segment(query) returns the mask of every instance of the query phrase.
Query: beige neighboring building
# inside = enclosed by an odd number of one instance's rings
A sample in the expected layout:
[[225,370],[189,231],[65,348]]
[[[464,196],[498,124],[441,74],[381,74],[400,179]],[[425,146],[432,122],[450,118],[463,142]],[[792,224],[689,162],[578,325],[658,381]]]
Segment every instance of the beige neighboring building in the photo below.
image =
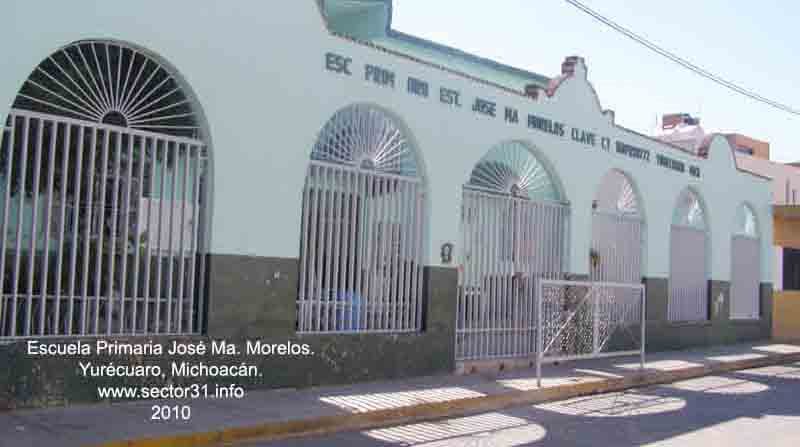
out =
[[743,135],[734,133],[724,135],[728,138],[729,143],[734,147],[738,154],[750,155],[756,158],[769,160],[770,156],[770,146],[768,142],[759,140]]
[[773,234],[775,247],[776,267],[774,271],[774,290],[800,290],[800,168],[792,164],[786,164],[775,162],[752,155],[738,153],[736,156],[738,167],[773,179]]
[[730,143],[737,151],[736,156],[738,167],[773,179],[773,234],[775,263],[773,284],[775,289],[773,316],[773,337],[785,339],[800,339],[800,165],[796,163],[783,164],[769,160],[769,144],[740,135],[728,135]]

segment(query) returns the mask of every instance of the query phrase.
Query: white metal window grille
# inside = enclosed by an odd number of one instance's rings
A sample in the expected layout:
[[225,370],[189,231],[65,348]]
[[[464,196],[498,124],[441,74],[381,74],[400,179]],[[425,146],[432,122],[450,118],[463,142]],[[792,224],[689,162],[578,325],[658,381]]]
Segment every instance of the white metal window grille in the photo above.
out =
[[87,40],[71,44],[59,50],[39,64],[23,85],[14,103],[14,108],[88,121],[177,136],[199,138],[199,129],[191,102],[169,69],[152,58],[144,51],[115,42]]
[[696,321],[708,319],[708,271],[707,264],[708,248],[708,236],[706,225],[705,214],[698,197],[691,190],[687,190],[680,197],[671,229],[670,256],[670,296],[668,302],[668,318],[672,321]]
[[302,333],[414,332],[422,329],[422,268],[424,231],[423,186],[417,172],[414,150],[396,124],[381,111],[370,106],[355,105],[338,112],[324,127],[314,148],[306,178],[303,199],[297,331]]
[[708,278],[706,266],[707,246],[707,235],[705,231],[692,228],[673,225],[671,231],[670,294],[668,305],[668,316],[670,321],[695,321],[708,319]]
[[732,238],[731,257],[732,257],[730,319],[757,319],[760,315],[760,274],[761,270],[760,257],[760,242],[755,215],[747,205],[741,205],[737,212],[736,231]]
[[555,201],[558,196],[546,170],[525,147],[517,143],[508,143],[494,147],[477,165],[463,193],[461,233],[463,252],[459,275],[456,339],[456,360],[465,360],[533,355],[535,347],[535,303],[536,283],[541,278],[562,278],[569,209],[566,204]]
[[56,336],[179,334],[198,332],[203,299],[204,261],[201,248],[203,194],[206,151],[202,141],[14,109],[9,115],[0,150],[2,256],[0,263],[3,291],[0,307],[0,334],[1,338]]
[[730,315],[732,319],[759,319],[760,307],[759,287],[760,277],[760,239],[737,235],[732,238],[732,258]]

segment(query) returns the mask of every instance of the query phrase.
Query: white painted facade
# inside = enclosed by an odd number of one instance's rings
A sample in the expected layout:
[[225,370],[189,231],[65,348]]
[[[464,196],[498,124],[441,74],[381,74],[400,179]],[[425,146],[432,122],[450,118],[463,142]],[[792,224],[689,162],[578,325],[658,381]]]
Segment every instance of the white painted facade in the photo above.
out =
[[[756,213],[761,231],[761,281],[772,282],[771,206],[773,189],[768,180],[739,170],[732,150],[723,136],[714,137],[706,160],[615,125],[612,113],[605,113],[581,66],[557,88],[552,98],[543,94],[536,100],[330,34],[314,0],[288,1],[191,2],[187,0],[120,2],[50,2],[44,14],[39,3],[15,0],[5,6],[0,38],[9,43],[0,72],[0,103],[7,111],[22,84],[36,64],[62,46],[83,39],[115,39],[146,48],[172,65],[195,95],[207,122],[212,160],[211,253],[294,258],[299,257],[302,190],[311,150],[321,128],[337,110],[354,103],[377,104],[401,122],[416,146],[426,191],[427,225],[427,263],[438,264],[441,244],[458,241],[462,188],[476,162],[495,144],[513,139],[526,142],[555,175],[570,206],[567,272],[588,274],[593,201],[604,174],[615,168],[628,174],[639,194],[646,229],[643,276],[669,277],[670,226],[678,197],[689,186],[701,195],[710,232],[710,279],[730,280],[731,241],[738,206],[748,202]],[[398,81],[393,89],[364,80],[364,64],[373,64],[395,72]],[[560,137],[525,126],[527,114],[565,123],[566,136]],[[572,127],[611,139],[611,151],[571,141]],[[326,70],[325,55],[329,52],[352,58],[352,77]],[[656,165],[656,153],[699,167],[701,178]],[[404,89],[407,76],[427,80],[432,90],[428,98],[411,95]],[[649,163],[614,152],[617,141],[651,151]],[[490,117],[471,111],[476,96],[498,104],[498,116]],[[462,108],[454,108],[439,101],[440,86],[461,91]],[[520,112],[519,124],[506,123],[501,112],[511,106]]]

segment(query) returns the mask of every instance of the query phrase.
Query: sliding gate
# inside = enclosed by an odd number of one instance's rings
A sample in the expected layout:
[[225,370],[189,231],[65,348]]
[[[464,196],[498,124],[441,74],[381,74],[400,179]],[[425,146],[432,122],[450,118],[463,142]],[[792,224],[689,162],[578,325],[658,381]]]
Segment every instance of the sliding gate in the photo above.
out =
[[465,188],[463,193],[462,228],[463,261],[459,276],[456,339],[456,360],[467,360],[509,357],[526,357],[535,354],[535,302],[537,281],[543,278],[552,279],[562,278],[565,247],[565,232],[569,209],[567,205],[554,202],[536,201],[511,195],[503,195]]

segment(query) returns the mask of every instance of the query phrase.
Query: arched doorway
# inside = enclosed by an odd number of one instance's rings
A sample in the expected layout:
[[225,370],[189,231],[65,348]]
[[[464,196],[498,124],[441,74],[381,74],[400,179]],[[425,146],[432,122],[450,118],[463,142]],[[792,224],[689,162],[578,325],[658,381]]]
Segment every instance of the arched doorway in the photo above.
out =
[[761,272],[760,241],[760,234],[755,214],[750,206],[742,203],[737,210],[731,244],[731,256],[732,260],[731,277],[731,284],[730,319],[758,319],[760,312],[760,276]]
[[461,229],[462,262],[460,266],[456,334],[456,360],[527,356],[535,352],[535,307],[536,279],[563,279],[566,233],[569,210],[558,185],[546,167],[524,143],[513,141],[496,145],[477,163],[463,189]]
[[687,188],[680,195],[674,212],[671,230],[670,255],[670,295],[668,303],[668,319],[672,321],[696,321],[708,319],[708,227],[706,213],[701,198],[694,190]]
[[24,83],[7,118],[0,148],[0,209],[2,213],[2,255],[0,259],[3,293],[0,305],[0,337],[169,334],[199,333],[203,325],[205,253],[209,239],[206,207],[209,199],[209,150],[200,107],[174,70],[150,51],[116,41],[86,40],[64,46],[39,64]]
[[644,222],[640,205],[641,201],[627,175],[617,170],[612,170],[603,177],[593,202],[592,245],[590,256],[590,279],[593,281],[640,284],[642,279],[642,257]]
[[416,332],[422,328],[422,310],[421,306],[424,227],[424,187],[415,149],[406,133],[395,119],[377,107],[358,104],[341,109],[325,124],[312,151],[303,196],[297,330],[302,333],[363,332]]

